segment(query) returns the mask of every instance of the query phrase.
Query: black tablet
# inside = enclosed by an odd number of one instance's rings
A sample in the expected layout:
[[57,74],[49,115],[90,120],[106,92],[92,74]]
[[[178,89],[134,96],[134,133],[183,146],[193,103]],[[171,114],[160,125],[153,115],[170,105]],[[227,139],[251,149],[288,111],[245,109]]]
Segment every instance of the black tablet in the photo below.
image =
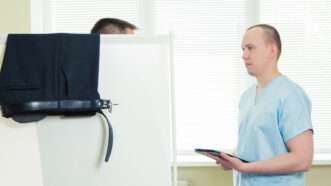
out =
[[[205,155],[208,154],[224,159],[220,156],[220,151],[215,150],[211,149],[204,149],[199,148],[195,149],[195,152]],[[246,163],[248,163],[248,161],[242,159],[235,156],[231,154],[225,153],[228,155],[232,157],[234,157]]]

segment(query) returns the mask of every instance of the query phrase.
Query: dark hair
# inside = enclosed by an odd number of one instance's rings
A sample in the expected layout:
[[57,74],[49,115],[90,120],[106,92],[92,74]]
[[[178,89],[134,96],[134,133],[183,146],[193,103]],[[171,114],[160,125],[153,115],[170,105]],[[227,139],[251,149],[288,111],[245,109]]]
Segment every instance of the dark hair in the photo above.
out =
[[114,18],[103,18],[99,20],[95,23],[95,24],[91,30],[91,33],[101,33],[102,29],[109,25],[111,25],[117,28],[121,31],[125,31],[126,27],[127,28],[134,30],[138,28],[134,25],[126,21],[120,19]]
[[280,35],[276,28],[270,25],[266,24],[256,24],[258,25],[254,25],[248,28],[247,30],[250,30],[254,28],[259,28],[263,29],[263,30],[265,34],[267,43],[268,42],[275,43],[278,49],[278,54],[277,58],[279,58],[282,50],[282,47]]

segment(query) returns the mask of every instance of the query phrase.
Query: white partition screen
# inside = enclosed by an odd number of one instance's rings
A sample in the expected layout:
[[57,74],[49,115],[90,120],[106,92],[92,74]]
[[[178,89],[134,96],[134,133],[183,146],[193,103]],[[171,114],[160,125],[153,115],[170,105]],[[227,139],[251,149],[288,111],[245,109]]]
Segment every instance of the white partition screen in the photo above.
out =
[[[168,36],[154,36],[150,37],[140,36],[119,36],[107,35],[101,36],[99,76],[99,92],[102,99],[111,99],[114,104],[112,114],[107,114],[112,124],[114,133],[114,143],[112,155],[108,163],[104,162],[107,138],[107,128],[104,119],[100,116],[72,118],[52,116],[37,123],[37,135],[34,140],[37,144],[34,150],[40,152],[40,159],[39,168],[41,165],[42,186],[71,186],[75,185],[84,186],[172,186],[171,159],[173,155],[171,140],[172,121],[171,116],[170,63],[170,42]],[[19,165],[0,167],[0,170],[17,169]],[[25,159],[36,157],[36,153],[30,153]],[[1,120],[0,127],[9,127]],[[10,128],[6,130],[16,131],[18,128]],[[33,138],[32,133],[25,133]],[[17,127],[23,127],[18,123]],[[23,146],[25,141],[20,142]]]

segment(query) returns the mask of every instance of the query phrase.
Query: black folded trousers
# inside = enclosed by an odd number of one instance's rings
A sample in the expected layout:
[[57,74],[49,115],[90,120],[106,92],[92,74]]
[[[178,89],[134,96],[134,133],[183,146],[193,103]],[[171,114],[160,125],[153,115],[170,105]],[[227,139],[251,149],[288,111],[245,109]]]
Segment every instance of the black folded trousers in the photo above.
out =
[[[4,58],[0,73],[0,103],[3,117],[16,117],[30,115],[93,115],[105,108],[110,108],[111,104],[109,100],[101,100],[98,91],[99,54],[100,36],[96,34],[69,34],[60,33],[56,34],[9,34],[7,40]],[[111,130],[110,124],[108,129]]]

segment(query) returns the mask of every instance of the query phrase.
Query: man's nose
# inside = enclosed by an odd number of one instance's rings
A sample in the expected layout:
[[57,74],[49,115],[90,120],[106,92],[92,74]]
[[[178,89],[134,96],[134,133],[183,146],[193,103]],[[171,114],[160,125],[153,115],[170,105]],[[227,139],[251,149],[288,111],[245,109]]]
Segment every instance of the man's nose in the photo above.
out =
[[243,50],[242,55],[242,59],[244,59],[244,60],[248,58],[248,54],[247,50]]

